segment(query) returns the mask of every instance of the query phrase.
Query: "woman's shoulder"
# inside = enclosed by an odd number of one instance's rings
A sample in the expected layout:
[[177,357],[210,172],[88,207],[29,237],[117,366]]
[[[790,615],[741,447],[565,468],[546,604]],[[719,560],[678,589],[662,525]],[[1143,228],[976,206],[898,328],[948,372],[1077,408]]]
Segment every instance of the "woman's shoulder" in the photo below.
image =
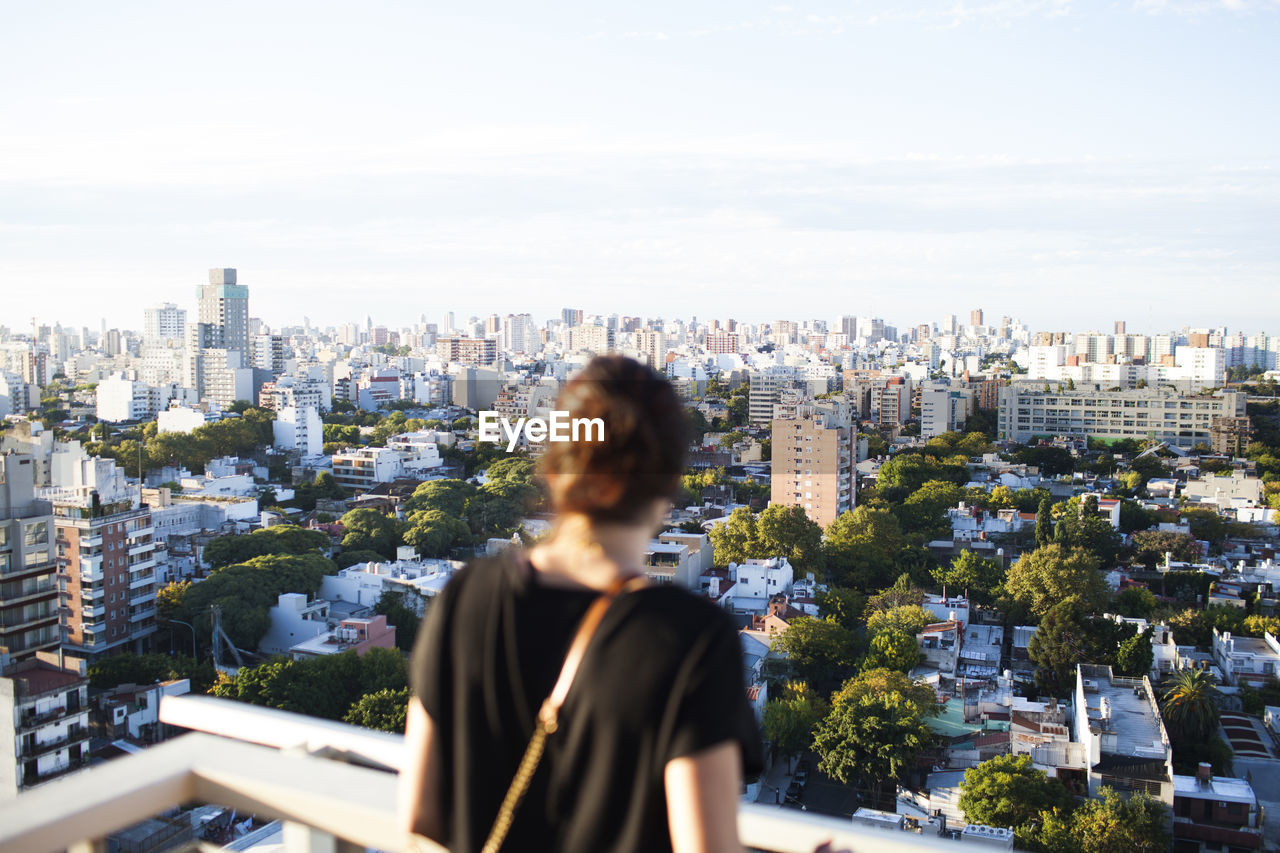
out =
[[737,625],[731,615],[702,596],[683,588],[667,584],[650,584],[635,593],[635,611],[645,617],[645,621],[688,639],[698,635],[709,633],[737,632]]

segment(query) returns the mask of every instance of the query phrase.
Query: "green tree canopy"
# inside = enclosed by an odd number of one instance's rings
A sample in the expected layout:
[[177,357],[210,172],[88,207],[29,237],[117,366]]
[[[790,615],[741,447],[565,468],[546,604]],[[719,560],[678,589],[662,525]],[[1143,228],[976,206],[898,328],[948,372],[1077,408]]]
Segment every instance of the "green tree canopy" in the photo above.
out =
[[395,518],[376,509],[353,509],[344,514],[339,521],[346,531],[341,544],[345,550],[373,551],[383,555],[386,560],[395,559],[397,546],[402,542],[400,527]]
[[954,592],[963,591],[973,600],[980,603],[990,603],[998,594],[1004,580],[1004,570],[998,561],[981,557],[974,551],[964,550],[946,566],[940,565],[933,570],[932,577],[936,583]]
[[1162,716],[1169,730],[1171,740],[1205,740],[1216,730],[1220,716],[1220,694],[1210,674],[1206,670],[1192,669],[1183,669],[1175,672],[1161,696]]
[[281,593],[303,593],[312,596],[319,591],[323,576],[337,573],[336,564],[316,553],[300,555],[266,555],[257,557],[213,571],[208,578],[194,584],[183,596],[177,617],[194,625],[199,635],[201,648],[209,648],[211,632],[209,614],[211,605],[216,604],[222,608],[223,627],[234,644],[241,649],[255,649],[270,625],[268,610],[277,603]]
[[795,756],[807,749],[812,742],[814,726],[828,713],[827,703],[804,682],[791,681],[784,684],[779,696],[766,702],[763,720],[763,737],[772,743],[775,750],[786,757]]
[[1148,628],[1145,632],[1137,633],[1120,643],[1116,657],[1116,664],[1119,670],[1120,674],[1131,677],[1142,677],[1150,672],[1154,659],[1154,652],[1152,644],[1152,629]]
[[861,626],[866,605],[866,596],[854,590],[844,587],[830,587],[829,589],[818,592],[814,598],[823,618],[833,619],[846,628],[852,630]]
[[717,566],[727,566],[730,562],[741,563],[759,550],[757,523],[755,515],[751,510],[745,507],[738,507],[731,513],[726,521],[711,528],[709,536],[714,548],[714,561]]
[[234,534],[216,537],[205,546],[203,556],[206,563],[214,569],[234,563],[240,563],[255,557],[271,554],[292,554],[319,553],[329,548],[329,537],[321,531],[310,530],[289,524],[280,524],[243,534]]
[[823,563],[822,528],[811,520],[802,507],[772,504],[761,513],[757,522],[756,553],[749,555],[756,558],[785,557],[798,570],[821,570]]
[[905,543],[897,517],[887,509],[862,505],[837,517],[827,528],[824,546],[829,576],[839,585],[861,590],[873,589],[888,580],[898,553]]
[[1120,534],[1097,511],[1098,504],[1096,496],[1088,495],[1084,499],[1073,498],[1066,502],[1054,531],[1054,541],[1068,548],[1082,549],[1096,557],[1102,567],[1112,567],[1116,561],[1122,544]]
[[1099,791],[1100,797],[1090,799],[1069,815],[1062,810],[1046,813],[1042,827],[1036,835],[1036,844],[1047,853],[1159,853],[1168,849],[1171,840],[1167,828],[1169,818],[1165,806],[1143,792],[1122,796],[1108,786]]
[[920,653],[915,636],[896,629],[890,629],[877,634],[870,641],[866,662],[869,667],[885,668],[907,673],[920,662]]
[[856,704],[862,697],[895,695],[915,708],[916,713],[923,719],[940,712],[941,707],[937,700],[937,694],[933,687],[923,681],[912,678],[900,671],[887,668],[872,668],[864,670],[856,676],[849,679],[832,695],[832,706],[843,704]]
[[832,619],[815,619],[802,615],[793,620],[787,629],[775,642],[776,646],[787,655],[790,665],[798,677],[825,694],[854,668],[857,655],[856,635]]
[[416,549],[418,554],[424,557],[446,557],[454,547],[468,544],[471,540],[471,533],[467,523],[436,508],[413,513],[408,519],[408,525],[404,535],[405,541]]
[[928,624],[934,621],[932,614],[919,605],[899,605],[869,612],[866,628],[868,636],[873,638],[885,632],[898,632],[914,638]]
[[255,667],[242,667],[233,679],[221,679],[210,691],[213,695],[259,705],[340,721],[361,697],[384,690],[401,690],[407,687],[406,659],[399,650],[375,648],[359,655],[353,650],[302,661],[277,658]]
[[1025,553],[1010,567],[1005,581],[1004,594],[1009,604],[1033,618],[1040,619],[1054,606],[1071,598],[1076,598],[1084,611],[1088,613],[1100,612],[1109,600],[1109,592],[1099,569],[1099,562],[1092,554],[1079,549],[1069,549],[1055,543]]
[[353,703],[343,718],[343,722],[368,728],[392,733],[403,734],[406,727],[407,708],[410,697],[410,690],[407,686],[397,689],[385,688],[362,696]]
[[968,822],[998,827],[1013,827],[1021,846],[1026,846],[1032,823],[1038,819],[1040,812],[1056,808],[1068,811],[1072,805],[1072,796],[1059,780],[1034,767],[1029,755],[1000,755],[965,771],[958,804]]
[[862,696],[855,701],[836,704],[826,718],[817,727],[813,747],[820,757],[819,770],[847,785],[857,785],[870,789],[877,807],[885,784],[891,785],[914,764],[917,754],[932,743],[932,734],[913,703],[896,694]]
[[1038,687],[1045,695],[1064,698],[1071,696],[1074,689],[1076,664],[1088,661],[1089,628],[1076,599],[1071,598],[1054,605],[1044,616],[1028,645],[1028,658],[1037,665],[1036,678]]

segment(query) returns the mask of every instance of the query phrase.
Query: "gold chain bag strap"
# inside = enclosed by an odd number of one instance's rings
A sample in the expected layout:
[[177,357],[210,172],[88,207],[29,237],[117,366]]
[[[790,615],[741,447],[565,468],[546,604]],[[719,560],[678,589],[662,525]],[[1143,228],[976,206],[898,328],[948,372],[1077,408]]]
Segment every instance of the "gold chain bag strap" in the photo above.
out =
[[508,834],[516,810],[527,791],[544,752],[546,737],[558,730],[558,714],[573,683],[587,648],[606,612],[615,599],[624,592],[639,588],[645,584],[645,577],[634,577],[629,579],[619,578],[598,598],[591,604],[576,632],[555,685],[539,709],[533,733],[485,843],[481,853],[497,853]]

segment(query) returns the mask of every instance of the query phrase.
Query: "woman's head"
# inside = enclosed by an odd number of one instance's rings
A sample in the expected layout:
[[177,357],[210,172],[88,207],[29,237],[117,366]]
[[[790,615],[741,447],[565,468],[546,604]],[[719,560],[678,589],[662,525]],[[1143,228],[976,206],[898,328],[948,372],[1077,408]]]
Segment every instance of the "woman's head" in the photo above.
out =
[[557,406],[574,418],[600,419],[604,425],[604,441],[552,442],[541,461],[556,512],[580,513],[597,522],[633,523],[647,517],[656,501],[673,498],[679,489],[689,432],[684,408],[669,383],[652,369],[632,359],[619,356],[596,357],[562,389]]

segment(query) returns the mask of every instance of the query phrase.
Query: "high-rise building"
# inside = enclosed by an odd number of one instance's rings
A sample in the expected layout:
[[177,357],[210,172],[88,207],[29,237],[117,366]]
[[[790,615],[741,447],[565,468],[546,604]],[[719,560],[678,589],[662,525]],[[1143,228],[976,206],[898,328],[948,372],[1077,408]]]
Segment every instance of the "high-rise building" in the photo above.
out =
[[32,455],[5,452],[0,458],[0,653],[15,661],[33,658],[37,651],[56,648],[60,642],[57,581],[54,545],[54,521],[50,502],[36,499],[37,461]]
[[562,322],[569,327],[577,326],[583,324],[583,309],[578,309],[564,308],[562,311]]
[[90,744],[88,689],[85,660],[62,657],[58,652],[42,651],[25,660],[6,662],[4,654],[0,654],[0,801],[64,773],[88,765]]
[[712,331],[706,335],[706,349],[709,354],[729,354],[741,352],[741,341],[738,333],[725,331]]
[[531,315],[525,313],[516,315],[509,314],[503,319],[501,328],[502,348],[507,351],[514,353],[529,353],[538,351],[540,347]]
[[492,365],[497,359],[497,342],[491,339],[451,336],[438,338],[436,343],[437,355],[443,361],[471,365]]
[[636,341],[636,347],[640,354],[643,361],[658,372],[665,372],[667,351],[662,331],[640,330],[635,333]]
[[197,286],[198,322],[221,326],[225,348],[239,352],[241,356],[240,364],[247,365],[251,363],[252,355],[250,346],[248,300],[248,287],[237,284],[236,270],[231,268],[209,269],[209,284]]
[[598,354],[605,354],[614,350],[616,343],[615,332],[605,326],[589,325],[580,325],[569,328],[568,337],[568,348],[572,351],[583,351]]
[[773,457],[771,479],[771,504],[802,507],[810,519],[824,528],[842,513],[853,508],[855,499],[853,438],[851,428],[829,414],[808,406],[800,406],[796,418],[772,420]]
[[162,343],[172,341],[182,341],[185,333],[187,311],[172,303],[164,303],[144,310],[144,340],[149,343]]
[[[59,488],[53,497],[53,511],[57,534],[57,566],[66,586],[62,596],[67,631],[66,644],[88,658],[96,658],[116,649],[143,651],[142,641],[156,631],[156,546],[150,508],[140,503],[140,493],[122,485],[123,477],[112,472],[103,478],[96,477],[111,460],[82,459],[79,464],[96,476],[85,476],[86,485]],[[102,491],[87,483],[99,481]]]
[[1114,322],[1114,334],[1118,335],[1122,335],[1126,334],[1126,322],[1122,320],[1118,320]]
[[976,327],[980,327],[984,325],[983,321],[984,317],[983,310],[979,308],[971,311],[970,318],[970,325]]

